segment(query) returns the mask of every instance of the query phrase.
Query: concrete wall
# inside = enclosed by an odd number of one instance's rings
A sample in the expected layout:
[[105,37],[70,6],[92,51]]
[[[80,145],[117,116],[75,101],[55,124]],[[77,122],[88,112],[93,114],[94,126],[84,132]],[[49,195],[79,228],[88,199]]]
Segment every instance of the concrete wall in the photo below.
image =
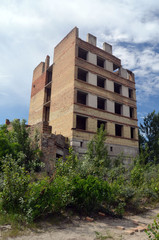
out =
[[97,75],[94,74],[90,72],[88,74],[88,83],[92,84],[93,85],[97,86]]

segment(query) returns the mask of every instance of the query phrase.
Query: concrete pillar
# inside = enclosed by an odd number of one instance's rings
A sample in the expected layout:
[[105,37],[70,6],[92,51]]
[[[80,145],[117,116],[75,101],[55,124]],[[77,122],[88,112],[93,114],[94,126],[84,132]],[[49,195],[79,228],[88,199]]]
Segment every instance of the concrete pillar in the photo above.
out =
[[105,69],[109,71],[113,72],[113,63],[108,60],[105,60]]
[[128,87],[126,87],[122,85],[122,95],[126,97],[129,97],[128,92]]
[[92,107],[97,108],[97,96],[90,93],[88,93],[88,95],[87,102],[88,106]]
[[107,132],[109,135],[113,135],[114,137],[115,133],[115,124],[110,122],[107,122]]
[[125,69],[121,67],[119,73],[120,71],[120,76],[124,78],[129,79],[129,75],[126,69]]
[[88,52],[88,57],[87,55],[88,61],[89,62],[93,64],[97,65],[97,56],[94,54],[90,52]]
[[103,44],[103,50],[109,53],[110,54],[112,54],[112,46],[109,44],[105,42]]
[[88,126],[87,124],[88,128],[87,127],[88,131],[96,132],[97,130],[97,120],[93,118],[89,118],[87,119],[88,121]]
[[92,84],[93,85],[97,86],[97,75],[94,74],[90,72],[88,72],[88,83]]
[[47,55],[45,61],[45,72],[47,70],[50,64],[50,56]]
[[107,111],[114,113],[115,111],[114,106],[114,102],[109,100],[108,98],[107,100]]
[[106,82],[106,89],[110,91],[114,92],[114,82],[110,80],[107,79]]
[[88,42],[93,45],[96,46],[96,37],[89,33],[87,35],[87,42]]
[[124,105],[123,106],[123,116],[129,117],[130,116],[129,107],[130,106]]

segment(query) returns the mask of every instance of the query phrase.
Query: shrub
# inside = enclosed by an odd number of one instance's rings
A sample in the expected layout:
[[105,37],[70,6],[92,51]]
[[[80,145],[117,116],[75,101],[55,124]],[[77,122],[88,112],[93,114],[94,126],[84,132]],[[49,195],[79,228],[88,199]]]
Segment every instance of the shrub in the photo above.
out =
[[7,157],[3,158],[3,163],[2,167],[3,171],[3,179],[4,177],[3,184],[3,189],[1,194],[2,202],[2,208],[8,211],[20,211],[21,207],[20,206],[20,199],[25,196],[28,189],[28,185],[30,180],[30,176],[27,173],[23,167],[19,166],[17,161],[16,161],[10,156],[5,156]]
[[92,211],[96,209],[104,202],[105,204],[109,204],[110,203],[111,195],[111,189],[107,181],[103,181],[94,176],[90,175],[85,179],[81,178],[80,176],[76,176],[73,180],[73,190],[72,194],[74,201],[73,199],[73,204],[77,209],[86,213],[90,213]]

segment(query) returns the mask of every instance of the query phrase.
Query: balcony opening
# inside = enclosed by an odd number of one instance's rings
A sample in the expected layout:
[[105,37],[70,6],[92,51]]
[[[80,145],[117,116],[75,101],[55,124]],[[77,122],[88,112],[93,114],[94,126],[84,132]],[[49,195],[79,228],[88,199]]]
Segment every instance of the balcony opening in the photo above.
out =
[[114,83],[114,92],[120,94],[121,94],[121,85],[117,83]]
[[86,82],[87,80],[87,74],[88,72],[84,70],[80,69],[78,69],[78,79],[79,79]]
[[88,52],[85,50],[79,47],[78,50],[78,57],[83,59],[86,60],[87,60],[87,56]]
[[133,98],[133,90],[129,88],[129,98]]
[[122,104],[116,103],[115,104],[115,112],[116,114],[120,114],[121,116],[122,112]]
[[45,90],[46,96],[46,100],[45,98],[46,101],[44,102],[49,102],[51,98],[51,88],[46,88]]
[[107,129],[106,128],[106,122],[105,121],[97,120],[97,126],[98,130],[103,124],[103,130]]
[[47,122],[49,121],[50,109],[50,107],[44,107],[44,121]]
[[106,104],[105,101],[106,103],[105,99],[98,97],[97,100],[97,108],[100,109],[105,110],[106,109],[106,105],[105,107]]
[[122,136],[122,125],[115,124],[115,135],[118,136]]
[[133,118],[134,116],[134,110],[131,106],[130,108],[130,118]]
[[134,139],[135,137],[135,128],[131,127],[130,129],[131,139]]
[[77,114],[76,119],[76,128],[79,129],[86,130],[86,124],[87,118],[82,116],[78,116]]
[[105,78],[104,78],[97,76],[97,86],[102,87],[100,88],[105,88]]
[[120,67],[118,65],[114,64],[113,65],[113,72],[117,74],[119,73],[119,71]]
[[103,68],[104,68],[104,64],[105,60],[102,58],[97,56],[97,66],[99,66]]
[[52,80],[52,70],[47,70],[46,83],[47,84],[51,82]]
[[78,103],[82,104],[87,105],[87,98],[88,94],[80,91],[77,91],[77,103]]

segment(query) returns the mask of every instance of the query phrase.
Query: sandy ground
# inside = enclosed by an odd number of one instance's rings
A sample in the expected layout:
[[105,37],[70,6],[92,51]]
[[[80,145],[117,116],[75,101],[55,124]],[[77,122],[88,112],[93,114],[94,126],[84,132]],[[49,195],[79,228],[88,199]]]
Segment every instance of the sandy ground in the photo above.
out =
[[[159,207],[158,209],[150,210],[144,214],[131,216],[127,216],[122,219],[119,219],[106,216],[100,216],[92,222],[87,221],[83,218],[81,220],[78,216],[69,218],[67,217],[59,221],[47,219],[40,222],[37,229],[26,231],[24,236],[20,236],[15,238],[6,238],[9,240],[88,240],[105,239],[109,240],[113,239],[118,240],[147,240],[148,238],[144,231],[148,224],[153,222],[153,218],[159,213]],[[2,231],[0,239],[3,239],[3,233]]]

